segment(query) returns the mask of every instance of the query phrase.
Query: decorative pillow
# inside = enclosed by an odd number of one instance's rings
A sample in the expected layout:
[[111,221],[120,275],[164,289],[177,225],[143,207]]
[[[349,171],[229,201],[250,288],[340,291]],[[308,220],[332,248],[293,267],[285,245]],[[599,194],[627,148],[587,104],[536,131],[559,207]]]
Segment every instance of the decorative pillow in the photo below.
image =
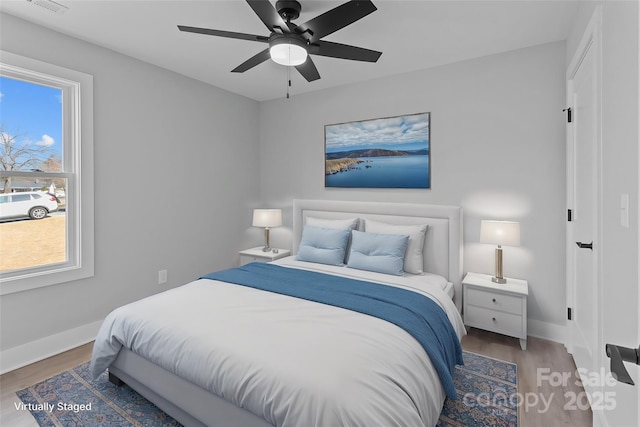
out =
[[328,228],[310,226],[306,225],[303,229],[302,237],[298,251],[297,260],[333,265],[344,265],[344,261],[347,244],[349,240],[350,230],[348,229],[341,230]]
[[347,266],[352,268],[402,276],[403,274],[403,264],[409,238],[409,235],[383,234],[363,232],[354,230],[352,233],[352,243],[351,250]]
[[358,224],[358,218],[344,219],[327,219],[310,217],[306,217],[306,221],[305,224],[310,226],[327,228],[344,230],[347,229],[356,229]]
[[[345,229],[354,230],[358,228],[359,218],[343,219],[329,219],[310,217],[306,217],[306,221],[305,224],[310,226],[345,230]],[[347,264],[350,251],[351,244],[349,240],[346,248],[344,261],[342,263]]]
[[423,274],[423,249],[428,225],[397,225],[378,222],[369,220],[365,220],[365,231],[368,232],[390,234],[400,234],[409,236],[408,244],[404,261],[404,271],[413,274]]

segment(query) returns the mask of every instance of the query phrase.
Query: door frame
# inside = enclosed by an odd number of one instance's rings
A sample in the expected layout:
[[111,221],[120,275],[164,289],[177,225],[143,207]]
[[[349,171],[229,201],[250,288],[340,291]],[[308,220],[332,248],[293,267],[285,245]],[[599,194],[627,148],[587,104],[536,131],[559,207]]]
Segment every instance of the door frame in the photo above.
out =
[[[638,176],[638,202],[637,204],[638,212],[640,212],[640,120],[638,120],[638,167],[639,171]],[[638,110],[640,113],[640,53],[638,56],[638,95],[637,93],[638,101]],[[638,272],[638,307],[640,307],[640,267]],[[637,237],[638,245],[638,265],[640,266],[640,230]],[[637,419],[640,423],[640,404],[637,407]],[[637,330],[638,343],[640,343],[640,324]],[[640,28],[640,4],[638,10],[638,23]],[[639,27],[638,36],[638,46],[640,46],[640,29]],[[640,228],[640,214],[638,214],[638,231]],[[640,314],[638,314],[638,320],[640,323]],[[640,389],[638,392],[638,396],[640,396]]]
[[[604,341],[602,319],[602,310],[603,258],[601,249],[603,240],[603,204],[602,123],[602,6],[598,5],[595,10],[567,69],[566,77],[567,87],[566,99],[568,107],[574,108],[573,91],[573,79],[588,51],[592,50],[593,54],[597,101],[595,106],[596,112],[596,134],[594,168],[596,188],[594,192],[595,204],[595,219],[592,231],[593,241],[593,252],[595,276],[594,283],[596,290],[596,307],[590,307],[596,319],[597,337],[596,348],[592,349],[593,361],[595,366],[604,366],[603,353],[600,349],[604,347]],[[568,220],[566,238],[566,272],[567,290],[566,295],[567,309],[572,308],[572,316],[576,316],[576,310],[585,310],[576,306],[576,289],[577,285],[574,273],[576,266],[576,260],[575,253],[576,249],[573,223]],[[576,145],[574,127],[570,122],[566,127],[567,183],[567,209],[575,213],[576,200],[575,187],[575,151]],[[567,320],[566,346],[569,353],[573,353],[574,347],[573,325],[571,320]],[[602,411],[594,411],[594,425],[607,425]],[[593,390],[586,390],[588,396],[592,395]]]

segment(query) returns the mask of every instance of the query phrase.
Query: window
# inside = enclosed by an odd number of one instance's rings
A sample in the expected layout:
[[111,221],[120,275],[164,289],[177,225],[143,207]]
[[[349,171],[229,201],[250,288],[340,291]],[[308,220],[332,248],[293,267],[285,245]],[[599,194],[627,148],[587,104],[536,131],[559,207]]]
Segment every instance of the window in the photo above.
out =
[[0,66],[0,195],[0,295],[66,282],[92,276],[94,263],[93,254],[93,76],[65,68],[2,51]]

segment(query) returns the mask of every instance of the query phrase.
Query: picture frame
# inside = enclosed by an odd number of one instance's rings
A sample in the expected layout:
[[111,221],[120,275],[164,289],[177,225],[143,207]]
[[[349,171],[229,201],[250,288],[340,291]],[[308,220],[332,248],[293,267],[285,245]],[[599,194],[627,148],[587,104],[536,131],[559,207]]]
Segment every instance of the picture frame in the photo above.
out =
[[412,114],[342,123],[325,125],[325,188],[406,188],[427,189],[431,188],[430,139],[430,112]]

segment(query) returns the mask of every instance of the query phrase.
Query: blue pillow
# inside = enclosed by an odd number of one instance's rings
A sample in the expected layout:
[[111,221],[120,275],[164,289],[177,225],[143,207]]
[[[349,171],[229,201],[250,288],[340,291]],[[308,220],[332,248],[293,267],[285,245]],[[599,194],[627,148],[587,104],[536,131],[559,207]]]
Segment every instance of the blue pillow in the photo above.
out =
[[347,244],[349,240],[350,230],[346,229],[342,230],[304,225],[302,237],[298,251],[297,260],[333,265],[344,265],[344,261]]
[[402,276],[405,253],[407,248],[409,236],[407,235],[370,233],[357,231],[352,231],[352,241],[351,250],[347,266],[352,268]]

